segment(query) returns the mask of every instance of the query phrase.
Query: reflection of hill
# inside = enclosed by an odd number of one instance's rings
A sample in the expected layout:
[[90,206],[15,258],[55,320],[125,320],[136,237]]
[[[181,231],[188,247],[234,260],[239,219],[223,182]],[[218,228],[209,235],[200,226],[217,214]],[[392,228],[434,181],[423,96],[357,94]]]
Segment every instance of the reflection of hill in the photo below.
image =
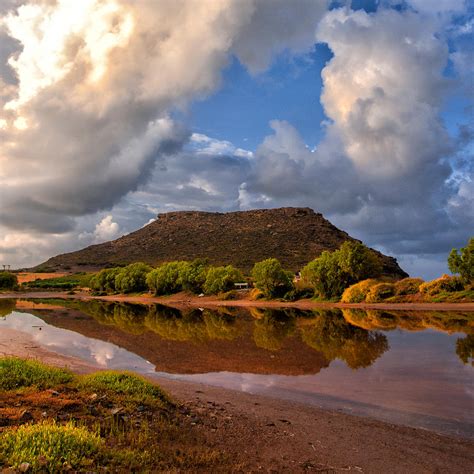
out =
[[339,310],[332,311],[321,311],[319,315],[315,320],[314,324],[302,326],[302,338],[305,343],[316,350],[321,351],[328,360],[341,359],[350,367],[354,369],[370,366],[378,358],[389,348],[386,336],[380,333],[374,332],[370,332],[350,324],[346,321]]
[[352,324],[367,330],[392,330],[398,328],[413,331],[418,331],[428,329],[434,329],[450,333],[457,332],[462,332],[468,334],[474,334],[474,314],[467,312],[457,312],[395,311],[368,310],[352,309],[342,309],[345,320]]
[[[62,311],[35,310],[31,312],[39,316],[49,324],[74,331],[89,337],[113,343],[143,357],[155,365],[157,371],[173,373],[200,373],[224,371],[247,373],[292,375],[315,374],[328,365],[326,358],[320,353],[302,344],[298,337],[283,337],[279,351],[270,351],[257,346],[253,338],[254,328],[254,320],[244,310],[231,314],[224,314],[213,311],[193,311],[181,314],[174,309],[159,306],[148,308],[144,306],[139,309],[135,325],[130,323],[137,305],[116,305],[95,301],[92,306],[84,302],[75,302],[75,306],[79,303],[81,310],[73,309],[65,316]],[[90,314],[93,318],[85,317],[83,313]],[[73,302],[68,302],[67,306],[71,307]]]

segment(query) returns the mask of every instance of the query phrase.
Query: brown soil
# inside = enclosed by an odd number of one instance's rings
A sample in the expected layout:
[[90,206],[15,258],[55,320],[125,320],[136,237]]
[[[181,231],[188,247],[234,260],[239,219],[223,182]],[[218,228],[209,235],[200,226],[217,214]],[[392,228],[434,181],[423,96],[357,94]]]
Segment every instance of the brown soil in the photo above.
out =
[[[173,260],[193,260],[198,258],[207,259],[211,265],[232,264],[248,273],[255,263],[270,257],[277,257],[287,269],[298,272],[305,265],[326,250],[332,251],[338,249],[343,242],[355,240],[345,232],[337,228],[321,215],[308,208],[281,208],[222,213],[216,213],[192,211],[174,212],[159,215],[157,220],[139,230],[112,241],[96,245],[74,252],[56,256],[37,267],[71,270],[88,270],[141,261],[154,265]],[[395,259],[374,251],[379,257],[382,263],[384,273],[391,276],[400,277],[408,276],[398,265]]]
[[[231,472],[332,472],[349,471],[372,473],[471,473],[474,468],[473,442],[451,438],[423,430],[408,428],[331,411],[323,410],[294,403],[197,384],[179,382],[162,379],[159,384],[185,405],[183,424],[192,428],[208,447],[227,453],[228,464],[224,471]],[[0,396],[0,418],[4,424],[18,423],[25,411],[35,419],[40,419],[45,411],[50,416],[61,414],[80,417],[81,407],[70,393],[55,393],[47,391],[32,399],[24,395]],[[37,347],[33,349],[30,338],[14,331],[3,331],[0,335],[0,345],[2,353],[39,358],[48,364],[67,365],[78,371],[91,371],[94,369],[71,359],[63,358]]]

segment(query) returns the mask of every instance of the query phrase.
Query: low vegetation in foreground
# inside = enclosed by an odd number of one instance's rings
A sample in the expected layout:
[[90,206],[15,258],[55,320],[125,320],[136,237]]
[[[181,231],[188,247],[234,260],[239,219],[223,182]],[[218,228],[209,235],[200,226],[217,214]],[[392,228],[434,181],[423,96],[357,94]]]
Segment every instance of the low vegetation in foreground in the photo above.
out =
[[66,370],[49,367],[38,362],[13,358],[0,358],[0,468],[10,468],[24,472],[56,472],[69,471],[92,472],[145,472],[156,471],[173,472],[220,471],[230,467],[226,456],[208,445],[194,428],[191,415],[187,409],[177,404],[157,386],[136,375],[122,372],[102,372],[85,376],[77,376]]
[[[354,241],[345,241],[337,251],[326,251],[309,263],[296,275],[286,270],[275,257],[255,263],[250,275],[246,276],[238,269],[232,266],[213,266],[201,259],[191,261],[172,261],[154,268],[142,261],[121,267],[106,268],[94,274],[79,273],[67,276],[37,280],[22,284],[21,289],[50,289],[74,291],[83,288],[89,288],[94,295],[119,294],[141,294],[147,292],[155,296],[166,296],[184,291],[198,295],[217,295],[222,299],[238,299],[237,286],[252,289],[247,295],[252,299],[293,301],[305,298],[313,298],[320,301],[355,303],[406,302],[465,302],[474,301],[474,238],[470,238],[466,247],[452,250],[448,258],[448,265],[453,276],[445,275],[428,283],[418,278],[406,278],[398,280],[383,273],[383,265],[379,255],[361,243]],[[18,285],[14,274],[3,272],[0,276],[0,289],[15,289]]]

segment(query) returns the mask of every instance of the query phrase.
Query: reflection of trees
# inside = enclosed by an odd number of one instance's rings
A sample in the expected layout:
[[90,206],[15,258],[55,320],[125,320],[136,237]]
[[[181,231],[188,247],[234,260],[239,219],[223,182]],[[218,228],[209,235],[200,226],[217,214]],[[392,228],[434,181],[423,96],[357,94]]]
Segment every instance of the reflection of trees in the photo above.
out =
[[320,311],[319,316],[315,319],[314,324],[302,327],[302,338],[305,343],[314,349],[322,352],[328,360],[341,359],[350,367],[354,369],[371,366],[389,347],[386,336],[377,332],[370,332],[361,328],[349,324],[338,310],[331,310],[329,311]]
[[16,305],[16,301],[17,300],[8,298],[6,299],[0,299],[0,317],[4,317],[8,315],[15,309]]
[[241,332],[240,325],[236,323],[236,318],[227,311],[223,310],[222,311],[202,310],[196,309],[184,312],[171,308],[158,305],[154,305],[150,309],[145,321],[145,326],[165,339],[179,341],[189,341],[200,342],[217,339],[232,340],[236,338]]
[[464,364],[468,364],[470,360],[472,366],[474,366],[474,334],[469,334],[465,338],[461,338],[457,339],[456,344],[456,353],[461,360]]
[[371,331],[374,329],[389,330],[398,328],[413,331],[423,330],[430,328],[450,333],[457,332],[463,332],[467,334],[474,334],[474,321],[472,313],[432,311],[393,311],[350,309],[342,309],[344,317],[349,323]]
[[284,339],[294,333],[296,326],[296,319],[293,311],[271,309],[267,309],[261,312],[259,318],[255,320],[253,336],[256,346],[269,350],[274,351],[281,349]]

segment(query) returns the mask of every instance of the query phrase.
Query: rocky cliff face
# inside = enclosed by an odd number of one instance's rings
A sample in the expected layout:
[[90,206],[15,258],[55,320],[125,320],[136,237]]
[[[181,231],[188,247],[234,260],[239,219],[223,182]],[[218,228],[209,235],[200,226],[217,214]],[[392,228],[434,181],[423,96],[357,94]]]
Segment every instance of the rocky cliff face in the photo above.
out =
[[[71,270],[86,269],[95,269],[138,261],[143,261],[154,265],[171,260],[192,260],[196,258],[207,258],[212,265],[231,264],[248,272],[254,263],[270,257],[277,257],[287,269],[297,271],[325,250],[337,250],[345,240],[355,240],[346,233],[333,225],[320,214],[308,208],[281,208],[221,213],[192,211],[172,212],[158,215],[157,220],[141,229],[113,241],[91,246],[78,251],[53,257],[40,266],[50,268]],[[403,277],[407,274],[399,267],[395,259],[379,254],[382,259],[385,274]]]

